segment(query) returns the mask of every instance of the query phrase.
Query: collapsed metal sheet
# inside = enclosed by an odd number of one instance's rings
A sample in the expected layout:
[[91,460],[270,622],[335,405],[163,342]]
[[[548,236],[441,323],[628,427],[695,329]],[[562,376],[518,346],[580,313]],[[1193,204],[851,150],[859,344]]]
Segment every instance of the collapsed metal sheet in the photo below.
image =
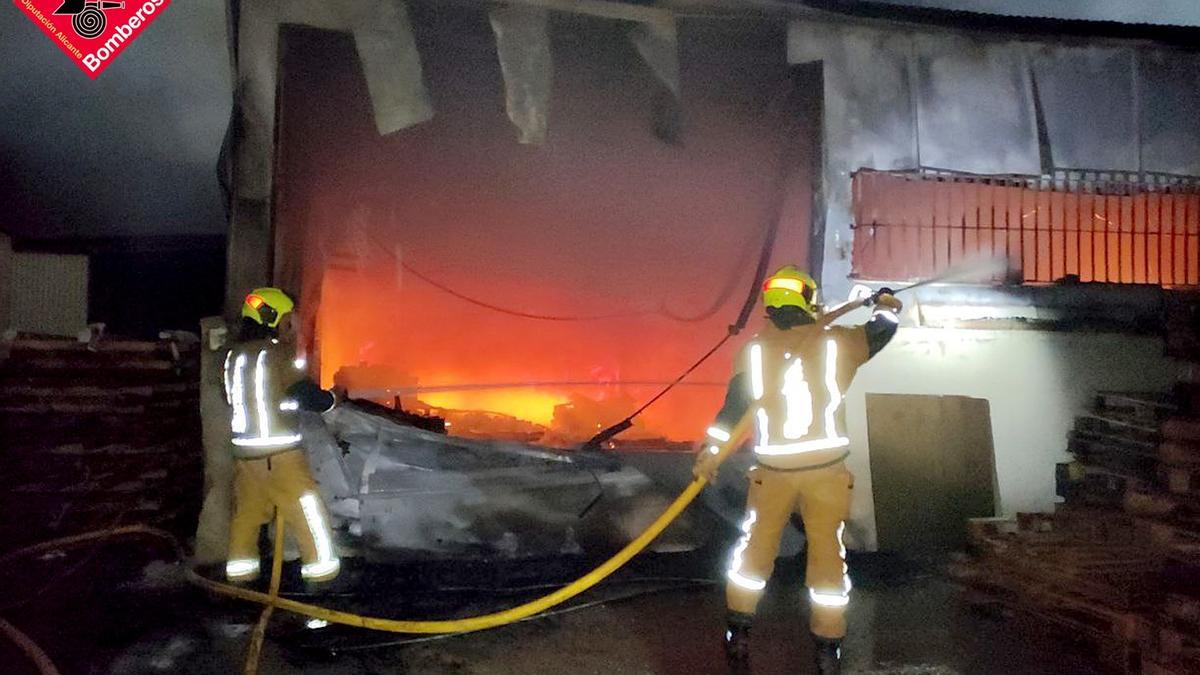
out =
[[498,6],[489,11],[489,19],[496,38],[497,52],[505,84],[507,115],[518,130],[518,142],[525,144],[542,144],[546,139],[553,73],[553,64],[548,27],[548,12],[542,9],[516,6]]
[[663,85],[665,92],[656,93],[653,100],[652,127],[655,136],[667,143],[679,145],[682,141],[683,127],[678,36],[676,24],[672,19],[637,24],[629,33],[629,39],[657,80]]
[[663,21],[639,24],[630,31],[630,39],[640,55],[659,81],[678,99],[681,93],[677,28],[674,22]]
[[[401,425],[346,404],[320,417],[308,416],[303,431],[313,473],[338,528],[349,536],[346,542],[371,557],[439,558],[489,556],[524,558],[613,551],[640,534],[674,499],[643,473],[608,456],[553,452],[517,443],[456,438]],[[658,538],[654,551],[691,550],[706,541],[712,519],[703,510],[691,509]]]

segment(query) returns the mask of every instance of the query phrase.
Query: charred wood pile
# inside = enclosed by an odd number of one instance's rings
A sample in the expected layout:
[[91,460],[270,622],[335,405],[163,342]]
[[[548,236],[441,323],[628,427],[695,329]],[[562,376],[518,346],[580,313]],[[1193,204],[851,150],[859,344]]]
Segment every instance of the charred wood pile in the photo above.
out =
[[156,524],[183,535],[195,523],[202,477],[198,393],[199,345],[176,340],[145,342],[108,340],[83,343],[71,339],[19,336],[4,343],[0,356],[0,493],[5,515],[0,527],[4,542],[13,544],[131,523]]

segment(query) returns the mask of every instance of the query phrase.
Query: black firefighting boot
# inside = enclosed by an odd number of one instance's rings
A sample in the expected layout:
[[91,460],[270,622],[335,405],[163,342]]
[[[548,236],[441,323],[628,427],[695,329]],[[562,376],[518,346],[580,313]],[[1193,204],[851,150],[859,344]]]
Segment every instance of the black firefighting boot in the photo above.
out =
[[750,675],[750,632],[752,616],[736,612],[730,612],[728,616],[724,644],[727,661],[731,675]]
[[841,645],[840,640],[832,640],[814,635],[814,655],[817,671],[821,675],[841,675]]

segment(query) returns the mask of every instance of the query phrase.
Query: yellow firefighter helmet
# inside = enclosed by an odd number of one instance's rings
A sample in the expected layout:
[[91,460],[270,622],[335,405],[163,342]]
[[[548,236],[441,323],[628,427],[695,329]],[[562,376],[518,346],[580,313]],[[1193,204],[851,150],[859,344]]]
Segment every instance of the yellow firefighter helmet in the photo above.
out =
[[271,328],[276,328],[283,316],[293,311],[294,307],[294,302],[287,294],[278,288],[269,287],[255,288],[246,298],[242,308],[241,315],[261,325]]
[[765,307],[780,307],[793,306],[798,307],[810,315],[814,315],[817,310],[817,283],[810,275],[793,265],[788,265],[779,269],[764,282],[763,289],[763,298]]

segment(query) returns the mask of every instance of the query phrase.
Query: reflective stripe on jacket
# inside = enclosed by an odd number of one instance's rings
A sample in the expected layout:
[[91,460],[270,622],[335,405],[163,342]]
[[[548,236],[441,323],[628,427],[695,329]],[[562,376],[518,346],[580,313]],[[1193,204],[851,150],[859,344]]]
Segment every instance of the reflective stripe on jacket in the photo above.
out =
[[858,369],[870,356],[863,326],[853,327],[811,325],[782,330],[769,325],[746,345],[739,356],[737,370],[744,374],[741,385],[748,388],[749,413],[754,416],[757,437],[754,450],[760,464],[783,469],[794,469],[822,465],[844,457],[849,444],[841,408],[844,395]]
[[226,356],[224,371],[226,398],[231,408],[230,424],[235,458],[253,458],[267,456],[295,447],[301,440],[298,415],[299,403],[287,393],[292,386],[306,378],[302,361],[294,359],[293,348],[273,340],[260,340],[235,345]]

